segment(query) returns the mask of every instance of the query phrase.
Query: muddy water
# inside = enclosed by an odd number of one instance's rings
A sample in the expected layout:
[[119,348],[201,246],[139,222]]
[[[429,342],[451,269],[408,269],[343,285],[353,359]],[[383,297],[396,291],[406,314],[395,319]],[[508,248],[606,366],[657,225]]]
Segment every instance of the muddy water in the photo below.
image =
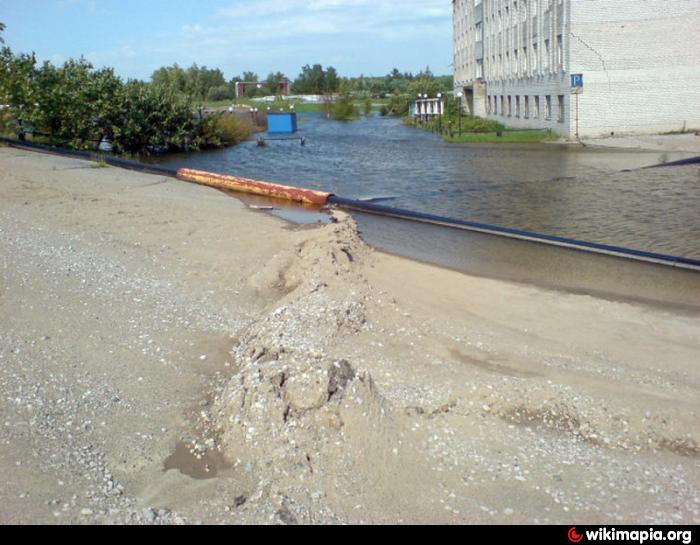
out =
[[[166,164],[240,175],[329,191],[347,198],[376,199],[382,204],[457,218],[641,250],[700,259],[700,168],[693,166],[648,170],[633,169],[687,157],[683,154],[569,147],[552,144],[516,145],[449,145],[430,133],[403,126],[400,120],[375,117],[352,123],[327,121],[321,115],[307,114],[300,117],[300,130],[308,140],[303,148],[298,141],[274,141],[265,149],[251,142],[226,150],[169,157]],[[636,298],[698,304],[698,273],[668,272],[667,268],[634,264],[529,244],[357,214],[366,241],[385,250],[473,273],[580,290],[619,293]],[[298,223],[313,223],[320,217],[312,211],[274,203],[275,214]]]
[[321,115],[307,114],[300,118],[300,130],[307,138],[306,147],[300,146],[298,141],[274,141],[265,149],[251,142],[226,150],[170,157],[166,163],[326,190],[347,198],[387,198],[382,204],[462,219],[669,254],[700,257],[700,168],[691,167],[630,172],[621,171],[681,158],[684,154],[565,147],[551,144],[521,145],[464,145],[446,144],[433,134],[403,126],[400,120],[376,117],[352,123],[327,121]]
[[196,480],[204,480],[216,478],[221,472],[231,468],[224,458],[222,454],[217,451],[207,451],[201,454],[195,452],[190,444],[183,442],[179,442],[174,451],[164,462],[164,471],[175,470]]

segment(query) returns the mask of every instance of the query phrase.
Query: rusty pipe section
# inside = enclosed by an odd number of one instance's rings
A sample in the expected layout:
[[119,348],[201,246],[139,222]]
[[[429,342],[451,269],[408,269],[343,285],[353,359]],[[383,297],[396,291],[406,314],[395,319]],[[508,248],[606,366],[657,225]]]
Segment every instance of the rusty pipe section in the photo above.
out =
[[277,184],[234,176],[224,175],[189,169],[183,167],[177,171],[176,177],[181,180],[217,188],[287,200],[303,204],[326,205],[332,194],[324,192]]

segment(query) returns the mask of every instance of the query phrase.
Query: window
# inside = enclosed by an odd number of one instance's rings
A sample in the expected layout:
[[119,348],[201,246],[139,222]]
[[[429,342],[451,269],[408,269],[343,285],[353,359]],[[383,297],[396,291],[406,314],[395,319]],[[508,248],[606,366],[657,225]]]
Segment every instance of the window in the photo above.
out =
[[564,123],[565,119],[565,96],[563,95],[559,95],[558,98],[558,122],[563,123]]
[[520,118],[520,96],[517,96],[516,99],[515,117],[518,118]]
[[530,115],[530,100],[528,96],[527,95],[524,99],[524,117],[525,119],[529,119]]
[[562,35],[557,35],[557,65],[556,67],[557,71],[564,71],[564,66],[563,43],[563,39]]
[[552,99],[551,95],[547,95],[545,101],[545,119],[547,120],[551,120],[552,112]]
[[501,110],[501,116],[505,116],[505,97],[501,96],[501,107],[500,112]]
[[534,118],[539,120],[540,116],[540,96],[535,96],[534,99]]
[[532,53],[532,71],[536,73],[539,71],[538,54],[538,48],[537,44],[533,44]]
[[508,117],[512,117],[512,96],[508,96]]

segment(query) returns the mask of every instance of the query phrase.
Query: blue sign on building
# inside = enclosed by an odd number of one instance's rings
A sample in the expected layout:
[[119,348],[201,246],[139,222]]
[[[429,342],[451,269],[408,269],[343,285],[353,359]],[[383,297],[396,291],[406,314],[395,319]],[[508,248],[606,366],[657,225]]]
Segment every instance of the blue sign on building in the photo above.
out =
[[571,87],[574,88],[583,88],[584,86],[584,79],[583,74],[572,74],[571,77]]

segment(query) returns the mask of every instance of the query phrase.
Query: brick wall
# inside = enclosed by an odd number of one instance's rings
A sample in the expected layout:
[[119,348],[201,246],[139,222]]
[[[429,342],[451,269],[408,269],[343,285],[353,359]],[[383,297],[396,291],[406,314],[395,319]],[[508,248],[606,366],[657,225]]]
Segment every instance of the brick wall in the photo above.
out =
[[[578,128],[580,137],[602,136],[611,134],[644,134],[700,128],[700,0],[564,0],[563,4],[555,0],[532,0],[527,4],[531,20],[536,13],[541,26],[546,20],[546,7],[555,5],[563,23],[563,69],[543,68],[523,74],[494,77],[491,57],[513,48],[515,42],[503,39],[495,45],[487,43],[486,64],[486,97],[498,97],[498,114],[485,103],[475,105],[474,112],[519,128],[549,128],[565,136],[574,137]],[[474,84],[474,74],[468,45],[473,40],[470,22],[474,0],[455,0],[455,91]],[[572,73],[584,73],[585,89],[578,99],[570,94],[570,77]],[[544,39],[548,38],[553,46],[557,31],[551,28],[547,35],[540,26],[539,38],[528,36],[524,42],[529,45],[538,40],[541,60]],[[484,0],[485,13],[515,7],[509,0]],[[512,105],[511,115],[500,111],[500,97],[507,104],[510,96]],[[550,119],[545,116],[545,96],[551,96],[552,108]],[[564,117],[559,120],[558,96],[564,96]],[[540,117],[534,118],[534,99],[540,97]],[[531,110],[526,118],[524,110],[525,96],[529,99]],[[490,34],[495,21],[486,21],[486,36]],[[514,108],[518,96],[521,106],[519,118]]]
[[584,94],[579,97],[579,130],[582,137],[615,134],[637,134],[673,131],[688,128],[700,129],[700,0],[572,0],[570,37],[571,73],[584,73],[585,85]]

